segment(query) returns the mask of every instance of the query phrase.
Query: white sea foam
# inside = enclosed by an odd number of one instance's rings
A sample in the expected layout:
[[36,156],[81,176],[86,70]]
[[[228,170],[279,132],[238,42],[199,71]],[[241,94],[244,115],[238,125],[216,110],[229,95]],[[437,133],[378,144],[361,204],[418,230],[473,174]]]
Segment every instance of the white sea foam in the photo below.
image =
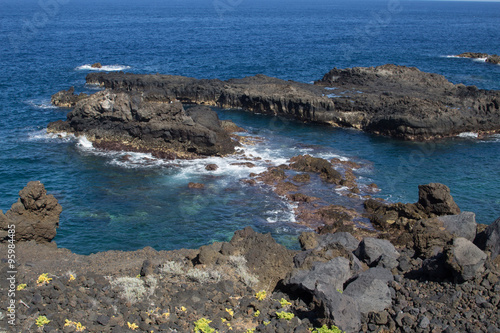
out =
[[25,102],[25,103],[35,108],[42,109],[57,109],[57,107],[51,104],[50,100],[29,100]]
[[98,71],[120,71],[128,69],[132,68],[130,66],[122,65],[104,65],[100,68],[95,68],[90,64],[86,64],[75,68],[75,70]]
[[478,138],[478,133],[470,132],[464,132],[459,134],[458,133],[458,137],[463,138]]
[[171,161],[162,160],[154,157],[149,153],[125,152],[109,152],[97,151],[95,154],[104,155],[112,160],[108,164],[128,169],[156,168],[167,166],[171,165]]
[[465,57],[461,57],[457,55],[446,55],[445,58],[449,58],[466,59],[470,59],[474,61],[481,62],[486,62],[487,58],[486,57],[482,58],[475,58]]
[[473,61],[482,62],[486,62],[487,58],[473,58]]
[[290,203],[286,201],[283,201],[284,206],[278,209],[274,209],[269,211],[265,213],[267,223],[275,223],[279,222],[294,223],[296,222],[296,218],[294,210],[298,205]]
[[349,158],[334,153],[326,152],[327,153],[323,153],[315,154],[315,157],[324,158],[322,159],[330,160],[336,158],[340,160],[341,161],[349,161]]
[[43,130],[40,130],[28,133],[28,141],[36,141],[47,142],[62,141],[67,142],[75,139],[74,135],[63,132],[61,133],[48,133],[46,129],[41,129]]
[[349,187],[345,186],[341,186],[341,187],[335,189],[336,192],[342,192],[349,191]]
[[94,150],[92,143],[92,142],[87,139],[87,137],[83,136],[79,136],[78,139],[77,146],[83,150],[88,151]]
[[335,90],[339,88],[335,87],[326,87],[323,89],[328,90]]
[[342,97],[342,96],[335,94],[328,94],[327,97],[330,98],[337,98]]

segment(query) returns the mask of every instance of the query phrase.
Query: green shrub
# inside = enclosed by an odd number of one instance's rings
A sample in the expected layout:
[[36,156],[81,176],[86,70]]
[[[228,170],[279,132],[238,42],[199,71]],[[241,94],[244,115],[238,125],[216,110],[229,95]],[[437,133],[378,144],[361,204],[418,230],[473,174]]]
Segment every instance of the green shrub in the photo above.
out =
[[195,324],[194,332],[197,333],[214,333],[215,331],[216,330],[208,325],[212,322],[211,321],[205,318],[201,318],[193,324]]
[[312,333],[345,333],[344,331],[340,330],[337,326],[333,325],[332,325],[330,330],[327,325],[324,325],[320,328],[318,328],[311,332]]
[[294,314],[289,312],[282,311],[280,312],[276,312],[276,315],[278,319],[290,320],[294,318],[295,316]]

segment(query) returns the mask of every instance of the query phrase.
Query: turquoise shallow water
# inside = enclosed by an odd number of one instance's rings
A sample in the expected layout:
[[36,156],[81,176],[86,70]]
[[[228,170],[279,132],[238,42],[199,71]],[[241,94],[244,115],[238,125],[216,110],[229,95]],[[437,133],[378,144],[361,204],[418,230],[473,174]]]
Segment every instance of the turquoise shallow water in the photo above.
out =
[[[296,246],[296,235],[303,229],[295,224],[291,206],[264,186],[250,187],[238,181],[252,172],[264,170],[265,162],[254,170],[230,165],[235,160],[214,160],[222,167],[214,174],[207,174],[203,167],[206,162],[160,163],[139,154],[126,162],[122,154],[103,154],[89,148],[84,140],[50,138],[43,133],[48,122],[65,118],[67,110],[50,107],[50,94],[73,85],[80,91],[90,91],[84,80],[90,64],[99,61],[109,70],[119,69],[140,73],[168,73],[204,78],[231,78],[261,73],[272,76],[308,82],[318,79],[333,67],[371,66],[392,63],[417,67],[422,70],[439,73],[456,83],[473,84],[485,89],[500,89],[500,66],[449,56],[468,51],[499,53],[500,29],[500,2],[364,1],[198,1],[144,1],[139,4],[131,1],[24,1],[4,0],[0,30],[0,64],[3,77],[0,83],[0,209],[7,210],[17,198],[17,192],[31,180],[42,180],[49,192],[56,196],[64,208],[56,242],[80,254],[112,249],[129,250],[150,246],[159,249],[195,247],[214,241],[228,240],[235,230],[250,225],[260,231],[271,232],[285,245]],[[500,136],[479,140],[467,136],[430,144],[401,142],[353,131],[304,124],[238,111],[217,110],[221,118],[231,119],[265,141],[245,150],[277,165],[298,154],[307,153],[324,157],[340,156],[362,162],[365,167],[358,174],[361,182],[378,184],[381,190],[378,195],[393,201],[414,202],[417,198],[417,186],[424,183],[441,182],[447,184],[460,207],[476,213],[478,222],[490,223],[500,216]],[[204,194],[186,189],[189,181],[204,182],[207,188]]]

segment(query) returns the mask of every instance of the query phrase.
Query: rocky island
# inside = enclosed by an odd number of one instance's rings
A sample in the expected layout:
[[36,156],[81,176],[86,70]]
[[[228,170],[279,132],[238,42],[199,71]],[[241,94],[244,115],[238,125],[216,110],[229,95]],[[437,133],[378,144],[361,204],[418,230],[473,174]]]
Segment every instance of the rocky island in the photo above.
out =
[[495,54],[491,55],[486,53],[470,52],[466,52],[458,55],[457,56],[457,57],[462,58],[481,59],[485,59],[485,63],[486,62],[494,64],[500,64],[500,56]]
[[[499,332],[500,278],[500,218],[489,226],[477,225],[473,213],[460,211],[444,184],[431,184],[420,187],[419,201],[415,204],[366,204],[367,211],[382,222],[379,230],[364,236],[347,232],[336,232],[320,235],[314,232],[304,232],[300,237],[301,251],[292,251],[275,242],[270,234],[260,234],[249,228],[237,231],[229,242],[213,243],[197,249],[184,249],[173,251],[157,251],[151,248],[130,252],[110,251],[84,256],[59,248],[51,241],[57,228],[61,207],[40,182],[31,182],[19,192],[20,198],[6,214],[0,213],[2,282],[2,290],[0,315],[3,319],[0,330],[59,332],[288,332],[304,333],[315,332]],[[15,261],[9,261],[5,256],[10,244],[15,244]],[[389,235],[406,240],[398,245],[388,240]]]
[[[87,83],[105,87],[106,91],[91,99],[80,100],[67,122],[73,129],[76,125],[72,119],[105,95],[110,101],[116,98],[125,98],[124,94],[141,98],[144,103],[157,103],[170,110],[177,103],[205,105],[226,108],[241,108],[252,112],[283,116],[307,122],[312,122],[347,128],[354,128],[377,134],[408,140],[429,140],[455,136],[463,132],[492,133],[500,131],[500,92],[482,90],[475,87],[452,83],[440,75],[422,72],[416,68],[392,65],[384,65],[379,67],[340,69],[333,69],[321,79],[311,84],[283,80],[262,75],[224,81],[216,79],[209,80],[167,75],[148,75],[120,73],[91,73],[86,76]],[[49,126],[50,131],[65,130],[69,127]]]

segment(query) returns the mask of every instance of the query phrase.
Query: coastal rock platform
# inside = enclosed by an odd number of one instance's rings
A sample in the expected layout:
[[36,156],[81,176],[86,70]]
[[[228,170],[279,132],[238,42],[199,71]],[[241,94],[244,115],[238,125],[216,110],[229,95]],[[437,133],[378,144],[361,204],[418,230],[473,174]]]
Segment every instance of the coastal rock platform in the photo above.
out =
[[178,100],[183,103],[215,106],[223,108],[239,108],[253,112],[282,116],[308,122],[320,123],[340,127],[361,129],[368,132],[408,140],[429,140],[455,136],[464,132],[475,132],[483,134],[494,133],[500,131],[500,92],[482,90],[475,87],[451,83],[441,75],[423,72],[415,68],[388,64],[383,66],[363,68],[333,69],[321,79],[311,84],[283,80],[262,75],[224,81],[216,79],[198,79],[180,76],[131,74],[122,72],[108,73],[91,73],[86,76],[87,83],[101,86],[114,91],[140,92],[146,100],[160,102]]

